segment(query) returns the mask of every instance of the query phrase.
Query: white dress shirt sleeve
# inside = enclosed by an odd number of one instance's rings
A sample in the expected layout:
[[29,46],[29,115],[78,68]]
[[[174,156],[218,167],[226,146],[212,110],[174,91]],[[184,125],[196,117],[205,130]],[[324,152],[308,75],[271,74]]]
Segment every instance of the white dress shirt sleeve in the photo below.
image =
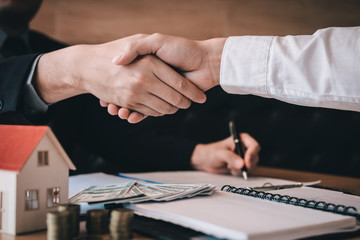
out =
[[283,37],[267,36],[251,36],[229,37],[225,44],[222,56],[220,74],[220,83],[225,92],[236,94],[251,94],[271,98],[275,98],[286,102],[300,105],[331,108],[356,111],[360,111],[360,27],[348,27],[344,28],[329,28],[319,30],[312,35],[288,36]]

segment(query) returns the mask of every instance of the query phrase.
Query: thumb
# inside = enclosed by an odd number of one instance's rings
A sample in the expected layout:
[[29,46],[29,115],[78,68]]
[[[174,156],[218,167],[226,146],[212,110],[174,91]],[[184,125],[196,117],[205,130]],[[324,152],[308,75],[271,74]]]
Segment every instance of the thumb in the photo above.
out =
[[160,46],[157,41],[154,41],[154,37],[150,36],[144,38],[131,41],[125,45],[122,52],[121,52],[116,56],[112,59],[112,62],[117,65],[126,65],[131,63],[132,62],[139,56],[151,54],[156,54]]

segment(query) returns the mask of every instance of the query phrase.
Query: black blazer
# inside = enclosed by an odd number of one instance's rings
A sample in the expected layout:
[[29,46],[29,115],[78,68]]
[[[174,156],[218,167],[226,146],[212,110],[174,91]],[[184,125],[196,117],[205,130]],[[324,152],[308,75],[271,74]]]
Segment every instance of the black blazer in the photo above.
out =
[[0,100],[2,106],[0,110],[0,114],[2,114],[16,111],[17,112],[24,112],[24,101],[23,103],[24,87],[25,83],[30,70],[35,59],[40,53],[44,53],[56,50],[61,48],[65,46],[65,45],[50,38],[42,34],[35,31],[29,31],[29,42],[31,49],[28,55],[17,56],[4,59],[5,58],[0,59]]

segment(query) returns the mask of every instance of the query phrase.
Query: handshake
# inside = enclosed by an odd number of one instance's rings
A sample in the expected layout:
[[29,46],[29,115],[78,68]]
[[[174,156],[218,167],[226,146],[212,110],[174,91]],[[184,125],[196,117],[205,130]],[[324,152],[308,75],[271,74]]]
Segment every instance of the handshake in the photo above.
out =
[[100,99],[100,105],[107,108],[110,115],[118,115],[121,119],[126,119],[131,123],[139,122],[148,116],[160,116],[174,113],[181,109],[189,108],[192,102],[202,103],[206,101],[205,91],[219,84],[221,55],[226,39],[224,38],[196,41],[178,37],[159,34],[148,35],[144,34],[139,34],[98,45],[77,45],[43,55],[39,60],[35,84],[40,95],[45,102],[50,103],[56,102],[66,98],[85,93],[90,93]]
[[53,103],[80,94],[89,93],[97,97],[103,107],[107,107],[109,113],[133,123],[139,122],[147,116],[160,116],[174,113],[179,109],[187,109],[192,102],[202,103],[206,101],[205,91],[220,84],[220,65],[222,65],[221,84],[226,92],[240,94],[253,94],[264,97],[277,99],[294,104],[356,111],[360,111],[359,85],[358,80],[360,75],[358,47],[353,39],[358,39],[360,35],[360,27],[321,29],[312,35],[279,37],[269,36],[246,36],[229,38],[225,47],[226,38],[218,38],[201,41],[196,41],[178,37],[159,34],[140,34],[99,45],[78,45],[42,55],[39,60],[33,84],[39,95],[46,103]]

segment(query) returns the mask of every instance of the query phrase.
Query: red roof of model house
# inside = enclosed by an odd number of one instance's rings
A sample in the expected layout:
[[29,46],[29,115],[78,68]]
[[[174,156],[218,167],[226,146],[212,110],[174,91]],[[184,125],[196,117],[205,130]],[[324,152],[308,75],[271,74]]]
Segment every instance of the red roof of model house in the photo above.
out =
[[75,167],[48,126],[32,126],[10,125],[0,125],[0,170],[20,171],[23,166],[26,162],[42,138],[43,138],[46,133],[48,136],[56,146],[66,163],[70,169],[75,170]]

